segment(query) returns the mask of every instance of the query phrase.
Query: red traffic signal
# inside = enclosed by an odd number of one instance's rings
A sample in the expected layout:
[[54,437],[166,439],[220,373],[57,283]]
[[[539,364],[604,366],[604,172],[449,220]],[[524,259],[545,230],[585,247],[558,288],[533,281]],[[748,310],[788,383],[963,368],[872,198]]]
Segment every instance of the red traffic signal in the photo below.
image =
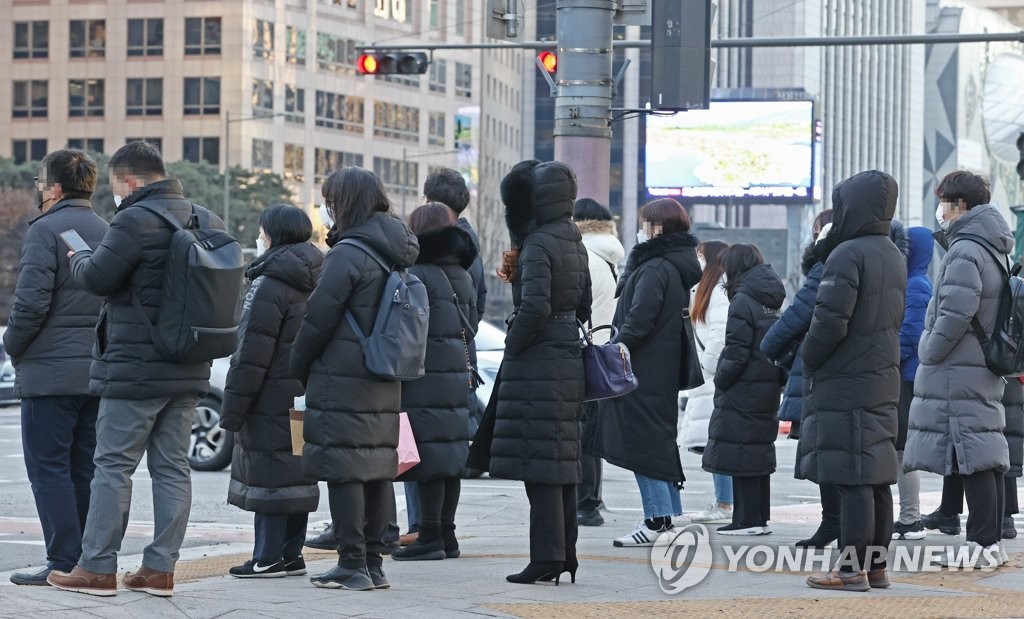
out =
[[423,52],[393,52],[380,54],[363,54],[357,59],[356,68],[360,74],[369,75],[403,74],[408,75],[425,74],[428,70],[430,62],[427,54]]
[[362,54],[357,61],[357,69],[360,74],[364,74],[373,75],[378,73],[379,65],[377,58],[373,55],[369,54]]
[[549,74],[556,74],[558,59],[556,53],[549,51],[544,51],[537,55],[540,63]]

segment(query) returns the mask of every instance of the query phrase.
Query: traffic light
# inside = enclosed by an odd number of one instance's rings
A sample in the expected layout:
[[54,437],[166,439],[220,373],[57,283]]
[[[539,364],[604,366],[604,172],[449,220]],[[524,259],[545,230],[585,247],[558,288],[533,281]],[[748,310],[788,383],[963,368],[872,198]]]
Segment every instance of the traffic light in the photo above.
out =
[[1016,145],[1019,152],[1020,153],[1019,160],[1016,166],[1017,174],[1021,181],[1024,181],[1024,132],[1021,132],[1016,141]]
[[430,62],[426,52],[390,52],[389,53],[363,54],[357,60],[357,69],[360,74],[367,75],[384,75],[393,74],[414,75],[427,73]]
[[558,60],[556,53],[549,51],[543,51],[537,56],[540,63],[547,72],[552,75],[556,73]]

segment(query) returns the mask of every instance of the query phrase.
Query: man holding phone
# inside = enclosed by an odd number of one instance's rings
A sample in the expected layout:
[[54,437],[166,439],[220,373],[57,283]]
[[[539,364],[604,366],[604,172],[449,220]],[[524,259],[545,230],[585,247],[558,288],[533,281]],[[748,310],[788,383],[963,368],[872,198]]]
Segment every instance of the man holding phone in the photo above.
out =
[[92,210],[90,200],[96,184],[97,165],[80,150],[58,150],[44,157],[36,182],[41,214],[31,221],[21,254],[14,301],[3,343],[16,369],[16,392],[21,397],[23,451],[27,471],[43,531],[47,555],[47,566],[36,573],[14,573],[10,579],[14,584],[47,586],[46,578],[51,570],[69,570],[78,562],[89,504],[96,439],[95,428],[99,399],[89,394],[89,374],[96,327],[102,299],[87,292],[71,278],[67,244],[60,235],[70,230],[91,247],[98,246],[109,225]]

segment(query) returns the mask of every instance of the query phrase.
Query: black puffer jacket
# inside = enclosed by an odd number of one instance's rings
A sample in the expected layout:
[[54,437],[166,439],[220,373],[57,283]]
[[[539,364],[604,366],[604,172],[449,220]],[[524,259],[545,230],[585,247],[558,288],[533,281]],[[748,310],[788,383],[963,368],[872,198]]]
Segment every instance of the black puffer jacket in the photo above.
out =
[[1010,377],[1007,381],[1002,402],[1005,412],[1006,423],[1004,431],[1009,450],[1009,470],[1005,475],[1009,477],[1021,477],[1024,463],[1024,387],[1017,378]]
[[340,232],[335,228],[329,237],[333,246],[327,253],[317,285],[308,301],[306,313],[293,346],[290,373],[306,384],[306,410],[304,422],[303,472],[316,479],[332,482],[362,482],[393,479],[397,473],[397,450],[401,396],[401,382],[378,380],[367,371],[360,341],[344,317],[351,310],[364,333],[369,333],[375,321],[384,287],[389,276],[370,256],[357,247],[336,242],[347,237],[362,241],[399,268],[408,268],[414,264],[419,251],[417,240],[404,222],[388,214],[378,213],[360,226]]
[[786,295],[782,281],[769,265],[761,264],[741,275],[730,303],[725,343],[715,374],[715,408],[709,424],[709,440],[703,455],[703,469],[717,473],[732,476],[763,476],[774,472],[776,467],[775,441],[778,436],[778,404],[784,372],[765,358],[760,352],[761,342],[768,331],[779,319],[780,309]]
[[701,270],[696,253],[699,241],[690,233],[664,234],[634,247],[618,284],[619,292],[613,324],[620,330],[616,341],[623,343],[630,351],[632,368],[639,381],[638,389],[624,396],[599,402],[598,414],[588,417],[585,428],[584,447],[587,453],[600,457],[615,465],[652,478],[681,484],[684,479],[677,445],[679,376],[682,353],[683,340],[682,310],[689,306],[690,289],[700,280]]
[[811,324],[803,343],[804,377],[804,411],[798,449],[798,473],[819,484],[877,485],[896,482],[897,458],[894,442],[897,432],[897,405],[900,393],[900,355],[899,332],[903,319],[906,282],[906,260],[888,236],[899,190],[895,179],[881,171],[868,171],[841,182],[833,192],[834,225],[824,242],[816,245],[828,253]]
[[308,242],[270,248],[249,266],[245,274],[252,283],[244,299],[240,344],[231,361],[221,411],[220,427],[236,432],[227,502],[246,510],[267,513],[294,513],[315,511],[318,507],[319,493],[316,481],[302,474],[300,458],[292,454],[289,414],[294,398],[303,393],[302,383],[290,376],[288,368],[293,341],[305,312],[307,299],[316,284],[323,261],[322,252]]
[[[450,227],[418,235],[420,251],[416,264],[409,271],[421,279],[427,290],[430,302],[430,320],[424,377],[402,383],[402,410],[408,413],[421,461],[398,479],[404,481],[422,481],[459,476],[468,455],[469,428],[467,346],[475,334],[477,292],[467,268],[472,265],[477,254],[476,247],[470,235],[461,228]],[[464,326],[457,303],[469,324]]]
[[6,351],[14,360],[16,371],[15,392],[22,398],[45,396],[89,394],[89,372],[95,340],[95,328],[103,299],[86,291],[72,278],[67,246],[58,234],[72,228],[92,247],[98,247],[108,229],[108,224],[93,211],[87,198],[69,198],[58,202],[45,213],[31,221],[22,249],[14,301],[3,340]]
[[150,337],[148,328],[132,303],[132,295],[137,295],[151,324],[156,320],[163,288],[165,266],[174,229],[152,212],[134,205],[144,203],[163,208],[184,223],[195,213],[203,227],[224,230],[224,223],[203,207],[195,207],[184,197],[180,183],[174,179],[165,179],[147,185],[124,199],[113,219],[108,232],[95,252],[78,252],[72,259],[72,271],[77,282],[89,292],[107,297],[97,327],[97,344],[91,369],[90,389],[94,394],[109,398],[146,399],[170,396],[206,394],[209,390],[210,363],[184,364],[167,361],[158,353]]
[[514,244],[521,248],[513,293],[516,312],[507,334],[505,352],[497,388],[497,402],[489,471],[492,476],[543,484],[576,484],[579,479],[579,450],[578,421],[583,411],[584,376],[577,319],[587,321],[590,313],[589,259],[580,234],[570,218],[576,194],[576,179],[572,170],[563,163],[530,161],[517,164],[502,182],[501,191],[506,208],[506,219]]

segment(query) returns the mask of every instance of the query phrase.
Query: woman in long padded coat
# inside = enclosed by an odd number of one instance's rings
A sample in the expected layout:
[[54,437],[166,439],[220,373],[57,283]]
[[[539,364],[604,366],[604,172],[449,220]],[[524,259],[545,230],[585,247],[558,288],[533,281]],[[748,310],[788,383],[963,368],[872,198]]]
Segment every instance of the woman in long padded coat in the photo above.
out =
[[420,251],[417,262],[409,271],[423,282],[429,297],[430,306],[428,340],[425,361],[425,375],[419,379],[402,382],[402,410],[408,413],[421,461],[398,479],[417,484],[420,507],[420,528],[415,542],[391,554],[394,560],[429,560],[459,557],[460,551],[455,536],[455,516],[460,494],[460,473],[468,455],[469,423],[468,397],[470,382],[468,342],[472,341],[477,323],[476,292],[468,270],[477,256],[476,246],[470,234],[459,227],[453,212],[447,205],[435,202],[418,207],[409,217],[410,228],[417,235]]
[[252,560],[230,569],[232,575],[240,578],[305,574],[301,552],[309,513],[317,509],[320,495],[316,481],[302,473],[301,458],[292,454],[289,414],[294,398],[304,393],[301,382],[290,376],[288,366],[293,342],[306,308],[306,302],[318,279],[324,254],[309,242],[313,226],[304,211],[291,205],[274,205],[260,213],[260,242],[266,248],[247,269],[246,277],[252,282],[244,300],[240,344],[230,363],[221,411],[220,427],[236,432],[227,502],[254,513],[255,545]]
[[725,271],[730,302],[725,343],[715,374],[715,408],[709,427],[709,440],[701,461],[706,471],[732,476],[735,500],[731,523],[717,529],[719,533],[733,535],[758,535],[770,533],[770,476],[776,467],[774,442],[778,435],[777,404],[781,390],[783,371],[758,353],[761,341],[769,329],[778,319],[786,291],[780,278],[769,265],[764,264],[760,253],[753,245],[737,244],[729,247],[721,258]]
[[679,492],[684,477],[676,441],[678,424],[678,397],[683,346],[696,345],[683,339],[683,314],[689,303],[689,291],[700,280],[701,271],[696,252],[699,242],[690,232],[690,220],[684,208],[673,199],[658,199],[644,206],[639,213],[643,228],[638,236],[643,241],[634,247],[619,283],[619,299],[613,324],[619,329],[616,341],[625,345],[630,351],[633,370],[639,381],[638,389],[624,396],[601,401],[597,417],[588,423],[585,433],[588,452],[635,473],[645,518],[629,533],[613,541],[614,546],[651,546],[660,533],[672,528],[672,517],[683,513]]
[[367,370],[360,340],[345,317],[350,312],[364,333],[371,332],[389,274],[365,248],[341,241],[352,240],[364,245],[393,267],[404,270],[414,264],[419,251],[417,239],[402,220],[395,217],[383,185],[372,172],[358,167],[342,167],[330,173],[321,192],[336,224],[328,235],[328,250],[319,281],[308,302],[306,314],[294,343],[290,367],[292,374],[307,384],[304,432],[303,470],[312,477],[327,482],[331,514],[339,550],[339,564],[331,570],[310,580],[318,587],[364,590],[388,587],[382,567],[383,540],[393,507],[391,483],[397,473],[401,382],[377,379]]
[[530,563],[522,572],[508,576],[507,581],[526,584],[559,578],[567,570],[575,581],[577,525],[576,520],[576,485],[580,478],[578,423],[583,411],[584,377],[578,323],[590,319],[590,281],[587,252],[577,228],[570,219],[577,188],[575,173],[564,163],[529,161],[519,162],[501,182],[501,193],[513,246],[519,249],[515,263],[501,272],[511,282],[515,307],[507,333],[504,357],[496,388],[496,406],[489,466],[490,476],[524,481],[530,504]]

